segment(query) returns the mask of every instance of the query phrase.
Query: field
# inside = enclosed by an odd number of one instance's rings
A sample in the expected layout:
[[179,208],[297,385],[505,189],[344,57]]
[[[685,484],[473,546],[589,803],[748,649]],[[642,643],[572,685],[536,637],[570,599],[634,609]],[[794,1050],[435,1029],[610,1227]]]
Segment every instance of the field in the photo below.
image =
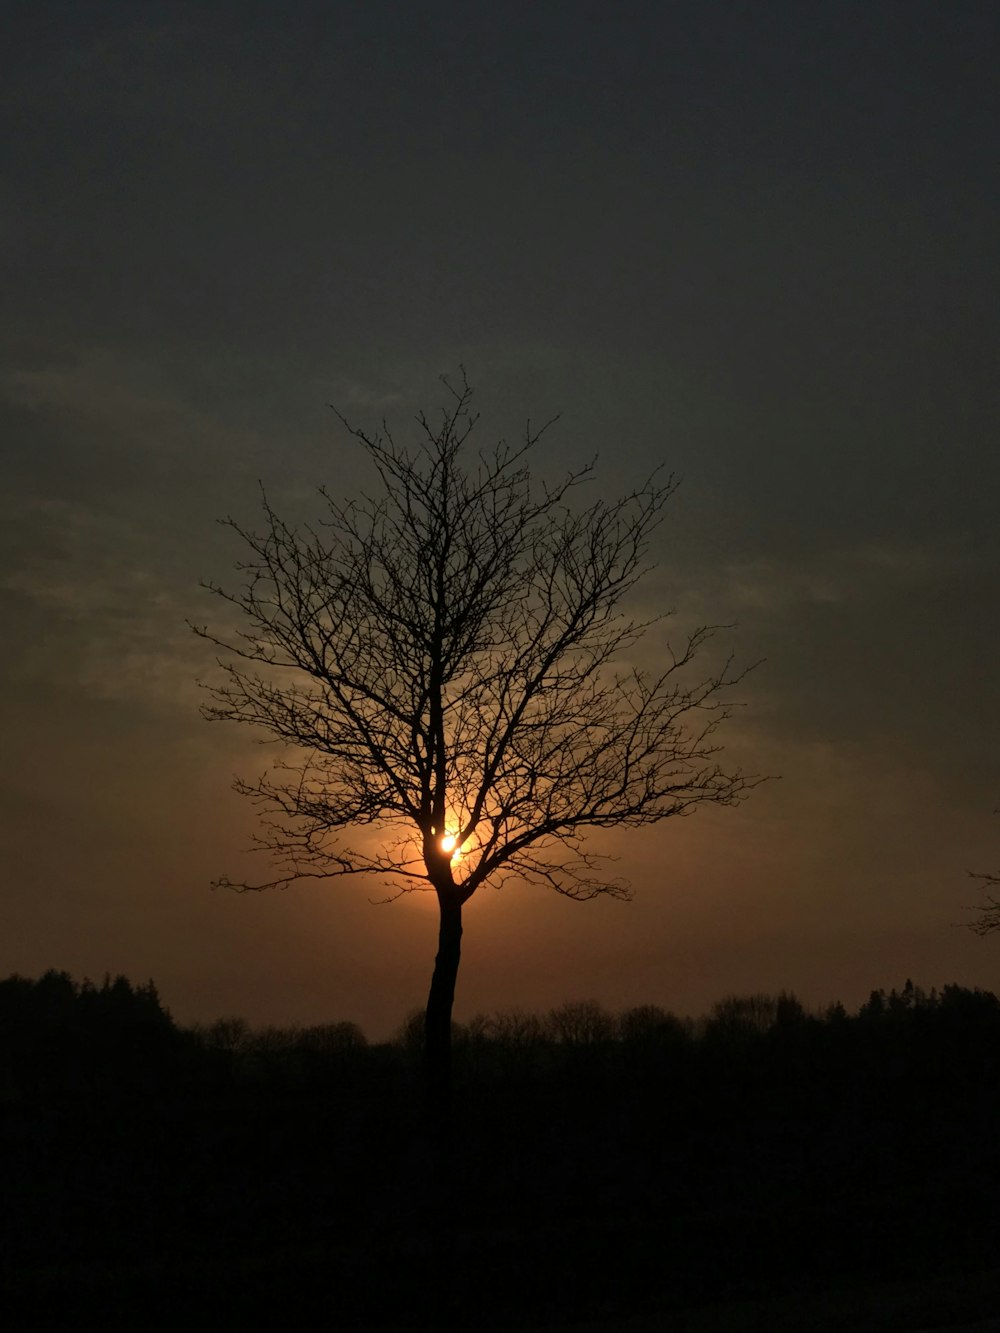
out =
[[7,1024],[6,1082],[0,1121],[4,1159],[3,1299],[22,1327],[317,1326],[348,1330],[654,1330],[913,1330],[983,1320],[1000,1312],[1000,1137],[1000,1005],[992,996],[948,987],[941,997],[894,992],[856,1015],[807,1016],[789,997],[728,1002],[697,1025],[649,1009],[613,1017],[590,1005],[568,1006],[545,1019],[503,1014],[456,1032],[456,1090],[450,1124],[430,1125],[412,1026],[393,1044],[371,1046],[349,1023],[290,1033],[254,1033],[237,1023],[189,1033],[164,1020],[50,1030],[47,1043]]

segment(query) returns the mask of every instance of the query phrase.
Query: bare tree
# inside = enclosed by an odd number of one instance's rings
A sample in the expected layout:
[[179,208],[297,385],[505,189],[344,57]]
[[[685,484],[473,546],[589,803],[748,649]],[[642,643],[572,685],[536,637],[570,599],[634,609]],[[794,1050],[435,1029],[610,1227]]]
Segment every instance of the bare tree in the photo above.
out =
[[[976,912],[976,919],[969,923],[969,928],[978,935],[985,936],[1000,931],[1000,900],[991,890],[1000,890],[1000,872],[977,872],[969,871],[970,877],[976,881],[984,892],[984,901],[970,910]],[[1000,806],[992,813],[1000,815]]]
[[[1000,931],[1000,899],[991,892],[986,892],[984,901],[977,907],[973,909],[977,914],[976,920],[970,923],[970,929],[981,937]],[[1000,873],[984,873],[970,872],[972,878],[978,881],[981,887],[986,890],[1000,890]]]
[[614,665],[653,622],[624,617],[619,604],[644,572],[647,542],[676,483],[656,476],[622,500],[572,504],[593,469],[588,464],[551,486],[532,486],[525,458],[545,430],[527,427],[522,441],[467,457],[477,419],[463,372],[438,419],[418,416],[419,440],[413,448],[396,443],[386,426],[372,434],[343,422],[378,471],[378,493],[346,504],[322,489],[323,515],[317,526],[289,527],[262,494],[264,522],[260,533],[225,519],[247,548],[238,591],[205,585],[238,612],[239,631],[195,631],[225,651],[206,717],[247,724],[287,746],[286,757],[260,778],[235,784],[259,808],[263,823],[257,843],[274,857],[275,876],[261,884],[218,882],[241,890],[282,886],[300,878],[375,874],[397,891],[435,892],[440,911],[439,943],[426,1010],[426,1052],[433,1085],[448,1086],[451,1018],[460,953],[463,906],[483,883],[515,876],[577,899],[629,893],[622,880],[606,877],[583,836],[592,829],[648,825],[707,803],[734,804],[756,780],[719,767],[714,733],[728,714],[728,691],[741,677],[728,662],[692,682],[687,669],[714,632],[707,625],[684,637],[655,672]]

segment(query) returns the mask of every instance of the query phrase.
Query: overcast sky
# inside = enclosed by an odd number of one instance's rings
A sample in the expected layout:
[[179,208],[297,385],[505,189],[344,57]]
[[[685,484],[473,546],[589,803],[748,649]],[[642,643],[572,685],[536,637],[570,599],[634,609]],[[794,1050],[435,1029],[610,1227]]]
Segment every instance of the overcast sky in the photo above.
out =
[[196,680],[212,661],[184,623],[213,615],[198,578],[224,578],[240,552],[214,520],[229,513],[252,524],[260,478],[284,513],[307,517],[318,483],[348,495],[371,480],[328,404],[367,424],[386,416],[403,437],[416,410],[442,401],[438,377],[463,362],[477,389],[483,443],[559,411],[535,461],[542,475],[597,455],[601,493],[627,488],[661,463],[685,478],[657,542],[658,570],[638,594],[645,610],[676,610],[680,622],[722,622],[741,662],[762,658],[727,736],[734,761],[781,776],[744,805],[607,841],[636,900],[579,904],[519,886],[480,891],[468,908],[457,1014],[589,997],[700,1012],[725,993],[792,988],[808,1003],[861,1001],[874,986],[957,982],[1000,989],[1000,943],[955,927],[978,896],[966,870],[1000,868],[998,414],[998,9],[988,0],[672,0],[627,4],[281,3],[12,2],[4,6],[0,447],[3,457],[0,599],[5,634],[0,815],[5,826],[0,972],[151,975],[182,1022],[240,1013],[261,1024],[354,1019],[381,1037],[424,999],[434,952],[435,914],[423,897],[372,907],[372,885],[342,880],[254,898],[209,890],[214,876],[240,872],[253,821],[228,784],[262,762],[249,736],[201,721]]

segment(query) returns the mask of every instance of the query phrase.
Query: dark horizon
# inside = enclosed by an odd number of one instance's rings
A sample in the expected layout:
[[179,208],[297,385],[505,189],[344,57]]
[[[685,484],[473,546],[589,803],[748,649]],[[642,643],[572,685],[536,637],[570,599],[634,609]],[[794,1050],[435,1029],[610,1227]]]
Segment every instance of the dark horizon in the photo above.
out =
[[[732,1022],[743,1032],[764,1034],[776,1023],[803,1022],[820,1025],[952,1006],[957,1014],[963,1003],[1000,1013],[1000,995],[985,988],[953,982],[928,987],[910,977],[874,987],[858,1004],[845,1004],[839,996],[815,1005],[806,1004],[792,991],[725,992],[698,1013],[676,1012],[656,1003],[639,1001],[616,1009],[590,997],[570,996],[546,1010],[532,1010],[513,1004],[474,1013],[453,1021],[454,1038],[459,1052],[470,1042],[505,1040],[504,1033],[521,1034],[519,1039],[591,1044],[632,1039],[640,1030],[661,1030],[696,1041]],[[0,978],[0,989],[43,993],[50,988],[67,1002],[74,997],[87,1003],[124,996],[127,1005],[134,996],[138,1015],[148,1002],[176,1032],[193,1034],[209,1044],[222,1039],[230,1049],[282,1049],[326,1032],[339,1032],[370,1047],[389,1045],[417,1051],[423,1037],[424,1007],[420,1002],[409,1008],[387,1032],[371,1034],[348,1013],[328,1015],[319,1021],[287,1024],[253,1023],[240,1014],[228,1013],[188,1021],[180,1020],[154,978],[106,973],[101,978],[78,976],[54,966],[30,977],[17,972]],[[46,1012],[46,1020],[60,1023],[58,1007]],[[574,1028],[587,1035],[574,1037]],[[95,1009],[99,1022],[103,1010]]]

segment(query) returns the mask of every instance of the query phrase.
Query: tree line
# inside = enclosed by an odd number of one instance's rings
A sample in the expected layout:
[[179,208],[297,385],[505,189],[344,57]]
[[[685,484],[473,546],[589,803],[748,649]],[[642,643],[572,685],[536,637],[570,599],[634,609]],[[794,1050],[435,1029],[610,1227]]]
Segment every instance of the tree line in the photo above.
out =
[[[615,1076],[627,1062],[674,1068],[697,1056],[759,1060],[784,1051],[800,1063],[808,1056],[893,1049],[896,1055],[944,1046],[958,1062],[971,1059],[977,1068],[1000,1064],[1000,999],[988,990],[952,984],[925,990],[908,979],[901,988],[875,989],[853,1014],[839,1001],[811,1011],[791,992],[726,995],[700,1017],[683,1017],[655,1004],[638,1005],[615,1011],[595,1001],[569,1001],[540,1014],[510,1007],[451,1024],[456,1068],[465,1081],[505,1073],[557,1074],[571,1060]],[[81,1074],[86,1068],[152,1072],[158,1060],[171,1067],[183,1056],[193,1070],[224,1072],[239,1082],[288,1079],[293,1085],[337,1077],[363,1078],[365,1069],[394,1067],[403,1072],[420,1059],[424,1036],[424,1012],[411,1012],[388,1041],[370,1042],[357,1022],[339,1021],[324,1024],[256,1027],[236,1016],[184,1027],[175,1023],[152,980],[135,985],[122,975],[78,982],[65,971],[50,970],[35,980],[15,974],[0,981],[0,1069],[10,1090],[25,1071],[55,1070],[64,1065]]]

